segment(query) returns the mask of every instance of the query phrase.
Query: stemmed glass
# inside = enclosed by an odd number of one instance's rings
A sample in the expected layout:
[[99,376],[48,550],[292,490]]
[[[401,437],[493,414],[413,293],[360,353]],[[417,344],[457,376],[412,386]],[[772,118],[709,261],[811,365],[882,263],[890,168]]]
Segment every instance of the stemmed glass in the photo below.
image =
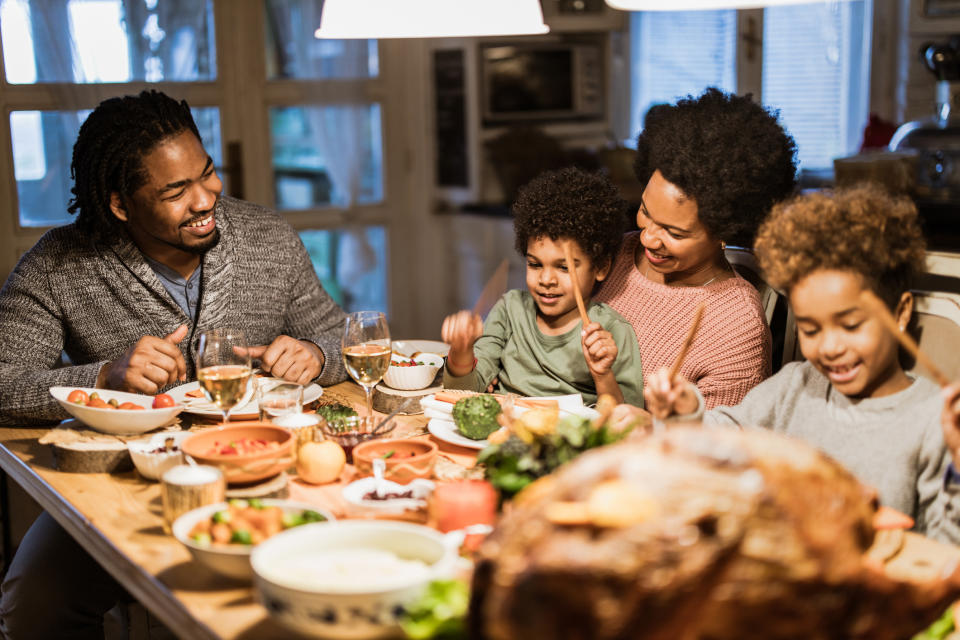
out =
[[197,360],[199,382],[206,398],[220,409],[224,417],[224,424],[228,424],[230,411],[235,407],[248,401],[252,395],[253,387],[251,383],[252,371],[250,353],[244,331],[233,329],[216,329],[202,333],[199,340]]
[[352,378],[364,388],[366,396],[366,415],[372,426],[373,411],[372,406],[372,391],[374,386],[381,381],[390,364],[391,356],[391,344],[388,326],[383,313],[374,311],[361,311],[352,313],[347,316],[342,341],[342,354],[347,371]]

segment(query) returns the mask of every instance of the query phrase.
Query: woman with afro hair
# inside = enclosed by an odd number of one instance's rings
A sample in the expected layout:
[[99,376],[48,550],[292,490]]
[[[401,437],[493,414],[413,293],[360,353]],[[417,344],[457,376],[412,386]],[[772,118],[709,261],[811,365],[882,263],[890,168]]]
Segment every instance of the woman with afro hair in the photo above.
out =
[[706,303],[702,324],[679,372],[698,386],[708,408],[722,404],[737,404],[747,392],[770,374],[771,339],[756,289],[735,274],[723,255],[726,244],[751,248],[757,228],[773,205],[791,194],[795,185],[795,143],[772,114],[751,100],[709,88],[700,97],[687,97],[676,104],[651,107],[638,140],[634,170],[644,189],[637,217],[638,231],[627,235],[610,274],[596,296],[630,321],[636,333],[645,371],[653,372],[670,365],[679,352],[698,304]]

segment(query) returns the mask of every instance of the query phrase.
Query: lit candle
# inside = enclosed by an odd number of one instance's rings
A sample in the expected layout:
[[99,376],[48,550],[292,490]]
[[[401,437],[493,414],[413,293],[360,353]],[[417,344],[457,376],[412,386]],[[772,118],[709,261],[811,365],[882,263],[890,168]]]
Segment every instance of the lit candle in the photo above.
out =
[[497,492],[489,482],[481,480],[468,480],[456,482],[439,484],[435,489],[431,502],[431,515],[436,527],[443,532],[461,529],[477,524],[494,525],[496,520]]

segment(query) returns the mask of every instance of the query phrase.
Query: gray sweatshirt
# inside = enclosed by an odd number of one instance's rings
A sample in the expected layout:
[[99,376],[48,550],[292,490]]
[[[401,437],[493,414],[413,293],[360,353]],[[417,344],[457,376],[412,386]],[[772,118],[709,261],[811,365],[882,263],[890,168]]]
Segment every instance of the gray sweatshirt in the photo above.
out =
[[835,390],[826,378],[808,362],[790,364],[749,392],[741,403],[733,407],[717,407],[705,413],[703,423],[766,428],[810,443],[843,464],[863,482],[877,489],[882,503],[912,516],[916,522],[916,530],[931,537],[953,543],[960,543],[960,485],[947,470],[951,459],[942,437],[940,418],[943,402],[937,387],[926,378],[916,377],[908,388],[888,396],[872,399],[852,399]]

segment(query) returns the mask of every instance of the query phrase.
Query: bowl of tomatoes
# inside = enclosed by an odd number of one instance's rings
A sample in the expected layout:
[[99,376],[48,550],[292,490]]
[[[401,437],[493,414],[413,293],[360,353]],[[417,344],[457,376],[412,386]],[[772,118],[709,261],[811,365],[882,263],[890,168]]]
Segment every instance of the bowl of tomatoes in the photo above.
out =
[[287,429],[267,423],[246,423],[213,428],[195,433],[181,443],[181,450],[198,463],[219,467],[228,484],[244,484],[259,481],[274,476],[296,463],[293,451],[294,439],[293,433]]
[[438,372],[443,367],[444,359],[439,355],[427,353],[419,353],[414,356],[403,356],[393,352],[391,362],[384,376],[384,382],[391,388],[402,390],[415,390],[427,388],[432,385]]
[[50,388],[50,393],[69,414],[92,429],[105,433],[116,435],[130,435],[143,433],[168,424],[185,408],[178,404],[167,394],[152,396],[100,389],[58,386]]

